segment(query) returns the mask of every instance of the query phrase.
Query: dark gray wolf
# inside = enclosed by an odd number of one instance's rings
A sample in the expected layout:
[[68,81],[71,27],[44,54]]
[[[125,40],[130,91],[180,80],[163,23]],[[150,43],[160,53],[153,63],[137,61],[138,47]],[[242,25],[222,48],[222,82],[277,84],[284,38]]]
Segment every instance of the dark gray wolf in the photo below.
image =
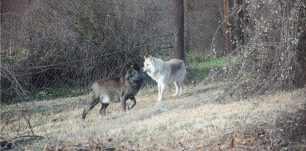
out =
[[166,62],[158,58],[156,58],[151,56],[149,57],[144,57],[145,60],[144,63],[143,71],[147,72],[147,73],[151,78],[157,82],[158,86],[158,101],[160,101],[163,99],[163,95],[164,91],[166,85],[170,83],[174,83],[176,90],[173,96],[177,96],[179,94],[181,95],[183,92],[183,82],[185,78],[186,74],[186,70],[185,63],[183,60],[176,59],[172,59]]
[[102,80],[98,80],[94,82],[91,86],[91,90],[89,94],[90,100],[89,104],[84,108],[82,116],[82,120],[86,118],[86,114],[96,105],[101,102],[102,106],[100,110],[100,114],[105,116],[106,114],[106,109],[111,102],[113,103],[117,103],[121,102],[122,107],[123,111],[126,111],[126,102],[128,99],[132,100],[133,104],[127,108],[130,110],[136,105],[136,101],[135,96],[138,92],[140,89],[143,82],[143,78],[141,73],[141,69],[137,64],[133,63],[128,68],[126,73],[123,77],[119,78]]

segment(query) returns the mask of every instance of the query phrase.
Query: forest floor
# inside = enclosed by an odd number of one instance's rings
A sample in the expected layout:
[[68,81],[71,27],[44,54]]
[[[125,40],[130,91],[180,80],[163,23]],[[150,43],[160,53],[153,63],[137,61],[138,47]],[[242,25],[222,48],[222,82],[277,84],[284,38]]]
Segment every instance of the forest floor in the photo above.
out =
[[[111,104],[107,110],[106,116],[102,117],[99,113],[100,105],[97,105],[94,109],[90,111],[85,120],[81,119],[82,110],[87,101],[85,96],[65,98],[21,104],[17,107],[14,105],[8,105],[1,108],[1,116],[8,112],[16,114],[11,118],[17,118],[19,114],[23,114],[25,110],[33,110],[31,121],[32,128],[36,135],[43,136],[42,139],[32,139],[25,143],[24,138],[14,142],[27,149],[34,150],[247,150],[306,150],[306,112],[305,108],[306,98],[306,88],[297,90],[290,92],[278,92],[274,94],[252,98],[247,100],[239,100],[227,99],[217,101],[219,96],[223,94],[226,83],[200,84],[195,87],[188,86],[183,96],[173,97],[171,92],[168,90],[164,100],[160,103],[156,103],[157,93],[156,87],[142,89],[136,97],[137,105],[133,109],[123,113],[119,104]],[[12,129],[7,128],[11,123],[8,124],[1,122],[2,131],[8,134]]]

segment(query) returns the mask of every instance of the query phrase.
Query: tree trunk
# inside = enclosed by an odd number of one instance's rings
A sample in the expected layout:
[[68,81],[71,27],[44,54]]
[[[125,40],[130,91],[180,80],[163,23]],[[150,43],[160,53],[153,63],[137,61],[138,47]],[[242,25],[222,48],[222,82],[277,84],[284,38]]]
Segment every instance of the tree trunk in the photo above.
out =
[[227,54],[231,54],[232,50],[232,39],[231,34],[232,36],[231,27],[229,16],[229,2],[228,0],[224,0],[224,16],[225,20],[226,36],[227,52]]
[[180,59],[185,61],[184,48],[184,0],[174,0],[174,17],[173,15],[174,21],[174,48],[175,54],[174,54],[176,58]]
[[234,33],[236,38],[235,42],[236,48],[236,50],[240,52],[241,51],[241,47],[244,43],[243,33],[242,32],[243,26],[242,22],[243,16],[243,9],[241,8],[243,3],[242,4],[242,0],[235,0],[234,2],[234,6],[237,12],[236,12],[235,16],[235,20]]
[[123,49],[124,47],[124,42],[123,25],[123,17],[124,1],[122,0],[116,0],[115,8],[116,10],[116,17],[115,28],[117,35],[118,43],[118,47],[119,49]]
[[305,10],[306,3],[304,0],[302,3],[304,7],[303,7],[304,9],[301,9],[299,14],[299,18],[298,27],[299,27],[298,32],[300,34],[297,47],[298,51],[297,58],[297,63],[299,67],[300,68],[297,68],[295,72],[299,73],[297,74],[296,75],[294,81],[294,85],[299,88],[304,87],[306,86],[306,10]]
[[92,0],[91,3],[91,9],[90,20],[92,24],[93,24],[96,29],[98,24],[97,21],[97,0]]
[[190,39],[189,30],[189,15],[190,1],[188,0],[184,0],[184,51],[190,51],[189,43]]

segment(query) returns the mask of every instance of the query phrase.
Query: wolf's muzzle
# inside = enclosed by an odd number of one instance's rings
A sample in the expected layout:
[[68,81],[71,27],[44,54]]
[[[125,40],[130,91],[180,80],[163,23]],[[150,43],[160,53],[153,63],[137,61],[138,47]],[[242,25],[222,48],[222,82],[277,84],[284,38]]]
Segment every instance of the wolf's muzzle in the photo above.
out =
[[150,70],[147,68],[143,67],[142,70],[143,72],[147,72],[150,73]]

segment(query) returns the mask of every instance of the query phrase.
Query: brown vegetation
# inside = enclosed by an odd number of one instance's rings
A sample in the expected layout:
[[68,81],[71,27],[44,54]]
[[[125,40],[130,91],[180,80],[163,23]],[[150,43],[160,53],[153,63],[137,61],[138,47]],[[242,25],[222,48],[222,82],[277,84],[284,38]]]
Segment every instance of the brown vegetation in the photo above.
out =
[[[142,64],[144,55],[152,55],[164,59],[172,58],[176,55],[173,50],[174,33],[173,16],[173,1],[155,0],[92,0],[88,1],[78,0],[56,0],[52,1],[34,0],[1,0],[1,42],[0,79],[1,92],[0,146],[4,148],[39,150],[80,149],[111,149],[126,150],[130,149],[153,150],[201,150],[205,149],[218,150],[283,150],[292,150],[305,149],[305,111],[306,57],[306,0],[281,1],[251,0],[222,1],[208,0],[185,0],[185,9],[189,13],[184,17],[180,12],[180,17],[188,20],[186,24],[189,42],[189,52],[196,52],[190,55],[194,64],[205,67],[206,59],[232,54],[234,59],[228,59],[229,64],[212,70],[209,78],[195,87],[190,87],[187,93],[176,100],[168,98],[163,104],[155,105],[154,93],[150,92],[150,82],[147,78],[146,88],[142,90],[134,110],[123,113],[113,112],[99,121],[100,116],[95,112],[84,122],[79,118],[86,99],[87,84],[98,79],[112,78],[118,76],[127,60]],[[191,79],[207,72],[198,68],[193,72],[187,68]],[[49,92],[55,89],[62,92],[56,99],[49,97]],[[227,44],[230,48],[233,43],[233,53],[225,53]],[[68,92],[59,88],[66,86],[73,90]],[[206,84],[210,80],[226,82]],[[118,106],[114,105],[110,110],[118,111]],[[193,67],[192,63],[186,62],[187,67]],[[180,23],[180,35],[183,27]],[[183,9],[182,2],[179,8]]]
[[306,53],[305,49],[306,25],[306,2],[298,0],[287,2],[269,1],[269,2],[257,0],[258,1],[247,1],[241,4],[240,7],[244,7],[243,11],[248,21],[243,22],[244,37],[245,43],[241,47],[242,52],[240,61],[234,63],[233,67],[229,66],[227,72],[234,75],[233,85],[227,88],[227,94],[240,98],[250,97],[250,96],[266,94],[282,89],[283,90],[291,90],[303,87],[306,82]]
[[[304,124],[305,115],[303,114],[305,110],[304,106],[305,102],[305,88],[291,92],[279,92],[273,95],[258,97],[243,101],[227,100],[232,103],[221,104],[216,102],[217,96],[223,93],[225,83],[219,83],[217,84],[203,85],[201,84],[196,87],[189,87],[185,95],[177,99],[172,97],[169,90],[166,95],[169,95],[162,105],[155,107],[155,92],[150,89],[142,90],[137,98],[139,100],[137,106],[126,113],[120,112],[121,108],[119,104],[115,104],[109,107],[110,108],[108,116],[101,118],[98,112],[99,108],[94,108],[89,117],[84,122],[80,118],[85,96],[72,98],[65,98],[34,103],[38,106],[43,105],[43,107],[50,106],[42,112],[36,112],[32,119],[33,128],[37,135],[44,136],[46,138],[36,140],[35,142],[24,146],[22,142],[14,142],[28,148],[47,148],[55,150],[55,148],[78,149],[101,149],[112,148],[126,150],[130,149],[151,150],[172,150],[185,149],[189,150],[202,149],[219,149],[223,150],[234,149],[278,149],[284,147],[289,149],[300,148],[305,148],[302,141],[305,141]],[[11,111],[15,105],[11,105],[6,107],[1,113]],[[9,125],[6,125],[4,131],[7,135],[15,133],[10,132]],[[70,104],[62,110],[56,110],[55,106],[62,106],[66,104]],[[9,123],[17,126],[18,121]],[[27,130],[21,129],[21,133]],[[20,112],[20,109],[14,113]]]

